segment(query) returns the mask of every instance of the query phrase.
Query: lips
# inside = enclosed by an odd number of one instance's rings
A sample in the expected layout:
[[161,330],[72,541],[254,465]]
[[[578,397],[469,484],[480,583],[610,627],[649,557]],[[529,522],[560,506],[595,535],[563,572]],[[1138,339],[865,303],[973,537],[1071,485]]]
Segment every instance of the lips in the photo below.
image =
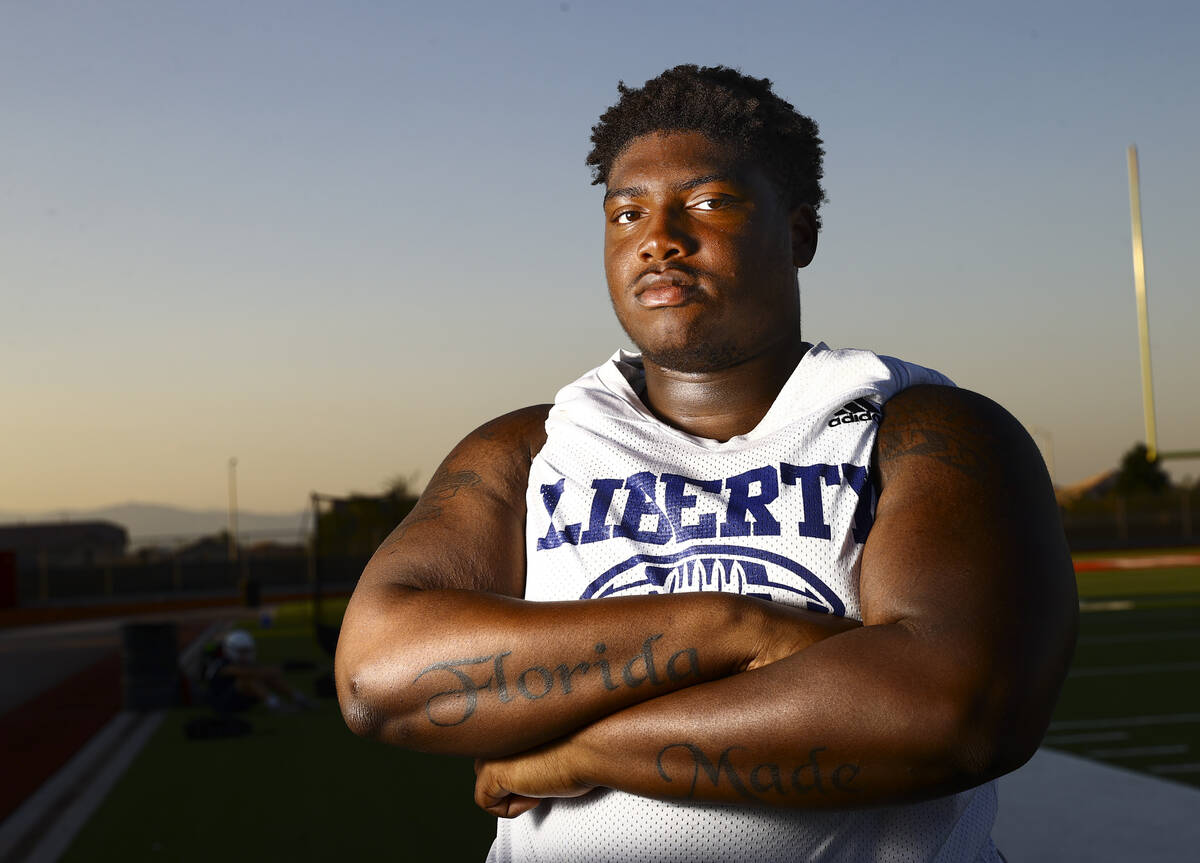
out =
[[659,273],[647,273],[635,282],[634,297],[637,303],[646,308],[657,308],[678,306],[688,303],[698,291],[697,283],[693,276],[680,270],[669,269]]

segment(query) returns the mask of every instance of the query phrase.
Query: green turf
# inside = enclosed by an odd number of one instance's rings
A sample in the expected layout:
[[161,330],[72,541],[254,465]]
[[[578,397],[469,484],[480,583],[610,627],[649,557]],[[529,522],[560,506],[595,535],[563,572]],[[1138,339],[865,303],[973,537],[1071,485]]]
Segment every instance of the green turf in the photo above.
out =
[[[1200,761],[1200,623],[1200,594],[1195,592],[1166,599],[1162,596],[1140,597],[1125,587],[1116,593],[1126,597],[1132,607],[1121,611],[1100,611],[1081,614],[1078,642],[1071,672],[1065,683],[1045,745],[1118,766],[1145,772],[1163,778],[1200,787],[1200,771],[1189,767]],[[1111,573],[1080,573],[1081,594],[1085,577]],[[1134,583],[1142,576],[1120,571]],[[1119,579],[1109,585],[1123,587]]]
[[[66,862],[148,860],[194,861],[384,859],[391,861],[483,861],[495,830],[495,819],[473,806],[473,773],[470,761],[411,753],[356,738],[345,727],[335,702],[327,699],[313,712],[279,716],[258,708],[247,715],[255,729],[248,737],[189,742],[182,731],[187,720],[204,712],[196,709],[171,710],[164,722],[63,857]],[[281,609],[270,629],[254,629],[263,661],[279,663],[287,659],[307,659],[329,664],[309,633],[307,610],[297,607]],[[310,689],[314,671],[289,675],[297,686]]]
[[1148,557],[1167,555],[1200,554],[1200,546],[1172,546],[1168,547],[1133,549],[1121,549],[1072,553],[1073,559],[1081,561],[1117,558]]
[[[150,860],[178,861],[384,859],[391,861],[482,861],[494,832],[494,820],[473,806],[471,765],[465,760],[415,754],[360,740],[346,730],[334,702],[326,700],[315,713],[277,716],[262,711],[253,713],[254,735],[239,739],[189,742],[183,736],[183,724],[199,710],[174,710],[63,857],[66,862]],[[1079,573],[1079,594],[1086,599],[1119,597],[1128,610],[1082,613],[1073,673],[1065,683],[1046,744],[1122,767],[1148,772],[1200,762],[1200,721],[1169,721],[1135,725],[1110,721],[1130,717],[1185,717],[1200,714],[1200,672],[1170,667],[1200,661],[1200,567]],[[254,627],[264,662],[305,659],[328,663],[310,635],[311,608],[304,603],[279,608],[269,629]],[[1087,671],[1123,666],[1165,666],[1159,670],[1091,675]],[[1200,772],[1156,774],[1200,787]],[[322,604],[322,618],[333,621],[345,606],[343,600]],[[313,672],[292,675],[298,685],[309,686]],[[1081,721],[1108,723],[1101,727],[1069,727]],[[1121,754],[1133,748],[1150,754]]]
[[[310,601],[301,601],[282,604],[276,607],[272,615],[273,625],[266,630],[259,626],[257,631],[266,634],[272,630],[288,632],[297,628],[303,628],[310,625],[313,617],[314,602]],[[349,599],[343,596],[324,598],[320,604],[320,614],[322,622],[333,624],[340,623]]]
[[1109,570],[1077,572],[1078,591],[1081,598],[1112,597],[1144,597],[1164,595],[1200,594],[1200,566],[1187,566],[1124,570]]

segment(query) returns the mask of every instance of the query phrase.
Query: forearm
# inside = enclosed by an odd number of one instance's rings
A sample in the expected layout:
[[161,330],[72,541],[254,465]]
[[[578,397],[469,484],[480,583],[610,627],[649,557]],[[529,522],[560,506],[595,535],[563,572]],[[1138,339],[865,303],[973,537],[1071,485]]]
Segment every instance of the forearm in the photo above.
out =
[[[762,622],[780,612],[755,599],[714,593],[628,597],[574,602],[536,603],[476,591],[396,589],[379,590],[348,611],[337,660],[339,695],[347,721],[356,732],[409,748],[486,757],[525,750],[647,699],[735,673],[780,647],[773,642]],[[854,624],[828,616],[793,611],[793,638],[810,642]]]
[[[871,626],[837,636],[777,663],[654,699],[614,714],[539,750],[485,766],[477,793],[481,801],[503,803],[504,791],[529,797],[564,796],[587,787],[609,787],[649,797],[732,804],[816,808],[911,802],[968,788],[1014,766],[997,740],[1006,732],[996,724],[999,714],[980,707],[991,699],[989,693],[964,694],[951,658],[937,659],[904,625]],[[569,777],[567,792],[544,785],[545,777]]]
[[1031,756],[1042,738],[1071,656],[1077,611],[1073,573],[1044,466],[1033,443],[1010,414],[979,396],[942,387],[914,387],[889,402],[875,447],[881,487],[874,523],[862,553],[858,594],[866,627],[830,638],[769,666],[684,690],[623,710],[546,747],[481,766],[476,783],[476,801],[497,814],[512,816],[541,798],[576,795],[598,785],[653,797],[786,806],[856,806],[913,801],[965,789],[1015,768]]

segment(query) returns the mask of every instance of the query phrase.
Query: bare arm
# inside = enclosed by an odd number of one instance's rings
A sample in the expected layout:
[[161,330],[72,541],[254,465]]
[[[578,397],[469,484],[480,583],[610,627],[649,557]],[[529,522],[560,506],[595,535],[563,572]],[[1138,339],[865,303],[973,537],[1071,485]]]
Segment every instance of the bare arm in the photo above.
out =
[[480,765],[476,791],[477,803],[498,815],[517,815],[547,796],[574,796],[601,785],[653,797],[761,805],[843,807],[918,800],[971,787],[1023,764],[1043,736],[1073,649],[1077,607],[1072,568],[1044,465],[1028,434],[1002,408],[974,393],[924,385],[904,392],[889,402],[879,433],[876,458],[882,490],[875,523],[865,546],[860,577],[864,626],[822,641],[773,664],[641,703],[532,752]]
[[734,673],[780,657],[858,624],[734,595],[638,596],[574,602],[540,603],[523,601],[525,494],[531,460],[544,439],[545,406],[509,414],[478,429],[449,454],[415,508],[375,554],[361,578],[345,614],[335,665],[340,704],[353,731],[413,749],[488,757],[526,750],[645,700]]

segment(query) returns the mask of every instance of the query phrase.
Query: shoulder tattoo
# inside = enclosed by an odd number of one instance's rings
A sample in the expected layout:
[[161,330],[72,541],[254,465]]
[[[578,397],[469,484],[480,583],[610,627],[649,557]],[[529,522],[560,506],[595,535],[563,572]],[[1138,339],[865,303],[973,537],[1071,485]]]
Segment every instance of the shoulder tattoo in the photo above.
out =
[[971,410],[956,391],[944,391],[939,388],[923,393],[920,406],[906,407],[889,417],[885,405],[884,418],[877,441],[877,458],[881,471],[886,473],[891,463],[909,456],[923,456],[932,458],[979,482],[984,482],[995,476],[1003,456],[1004,441],[989,412]]
[[417,524],[438,519],[443,513],[443,504],[457,495],[460,491],[477,486],[482,482],[481,478],[476,472],[469,470],[450,471],[443,465],[436,471],[429,484],[410,513],[395,530],[390,538],[393,540],[402,538],[409,528]]

